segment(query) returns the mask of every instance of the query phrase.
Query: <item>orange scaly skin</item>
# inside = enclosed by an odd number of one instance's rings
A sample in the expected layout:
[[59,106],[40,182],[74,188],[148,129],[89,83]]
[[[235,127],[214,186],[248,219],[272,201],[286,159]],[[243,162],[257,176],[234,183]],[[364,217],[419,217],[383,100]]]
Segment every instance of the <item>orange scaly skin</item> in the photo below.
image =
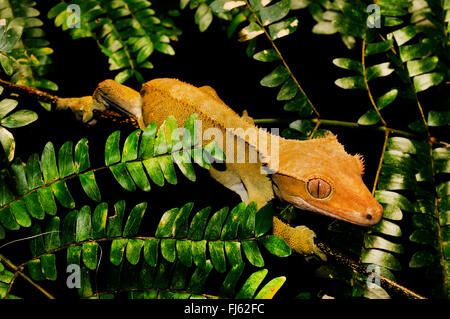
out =
[[[173,115],[178,123],[183,123],[190,114],[197,113],[202,125],[202,133],[211,128],[218,128],[228,138],[241,141],[231,150],[224,150],[229,161],[228,151],[244,151],[247,156],[256,150],[260,156],[256,163],[226,163],[227,170],[223,171],[211,170],[212,177],[241,196],[242,201],[256,201],[259,207],[264,205],[276,195],[281,199],[299,208],[313,211],[352,223],[367,226],[376,224],[380,221],[383,211],[382,207],[374,198],[362,181],[363,164],[359,155],[354,156],[347,154],[335,136],[304,141],[286,139],[276,136],[256,127],[248,116],[241,117],[231,109],[220,99],[212,88],[207,86],[198,88],[175,79],[155,79],[144,84],[140,94],[111,80],[100,83],[93,96],[90,110],[114,106],[136,117],[142,130],[153,120],[160,126],[166,118]],[[306,255],[315,254],[324,259],[324,255],[314,244],[315,233],[304,226],[293,228],[274,218],[274,234],[284,238],[294,250]],[[261,165],[269,168],[275,173],[271,175],[261,174]],[[255,141],[267,140],[267,148]],[[255,140],[245,132],[254,131]],[[63,107],[72,107],[61,103]],[[271,146],[278,145],[278,149]]]

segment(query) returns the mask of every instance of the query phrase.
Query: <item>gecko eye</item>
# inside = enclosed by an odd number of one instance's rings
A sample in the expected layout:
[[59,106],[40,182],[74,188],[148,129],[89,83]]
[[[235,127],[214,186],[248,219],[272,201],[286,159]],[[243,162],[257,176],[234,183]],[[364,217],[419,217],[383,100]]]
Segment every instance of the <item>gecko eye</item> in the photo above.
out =
[[331,185],[322,179],[318,178],[314,178],[310,180],[309,179],[307,186],[309,194],[313,197],[319,199],[323,199],[329,196],[331,192]]

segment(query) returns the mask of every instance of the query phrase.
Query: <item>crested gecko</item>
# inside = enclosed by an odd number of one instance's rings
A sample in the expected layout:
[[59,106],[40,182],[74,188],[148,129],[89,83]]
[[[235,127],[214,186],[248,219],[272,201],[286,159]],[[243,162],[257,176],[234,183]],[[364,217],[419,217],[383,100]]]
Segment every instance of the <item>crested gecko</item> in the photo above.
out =
[[[256,127],[251,119],[246,113],[241,117],[225,104],[219,97],[214,89],[208,86],[198,88],[176,79],[161,78],[152,80],[144,84],[140,93],[112,80],[106,80],[100,83],[92,95],[80,98],[60,98],[57,102],[57,108],[62,109],[69,108],[81,115],[84,121],[91,120],[93,110],[103,110],[112,106],[136,118],[141,129],[154,120],[160,126],[168,116],[173,115],[178,123],[183,123],[190,114],[197,113],[200,121],[202,133],[212,128],[218,129],[228,140],[238,140],[242,143],[234,143],[230,150],[226,151],[226,171],[221,171],[211,168],[211,176],[226,187],[239,194],[242,200],[246,202],[256,201],[258,207],[262,207],[276,196],[298,208],[308,210],[359,225],[368,226],[378,223],[382,217],[383,208],[374,198],[362,180],[364,167],[361,156],[348,154],[334,136],[301,141],[283,138]],[[325,260],[324,254],[317,247],[314,242],[315,233],[305,226],[290,227],[275,216],[273,222],[273,233],[284,239],[293,250],[305,255],[316,255]],[[238,161],[232,156],[228,158],[228,151],[244,151],[246,161]],[[257,161],[248,161],[251,152],[256,152],[258,156]],[[264,168],[268,169],[270,174],[264,173]]]

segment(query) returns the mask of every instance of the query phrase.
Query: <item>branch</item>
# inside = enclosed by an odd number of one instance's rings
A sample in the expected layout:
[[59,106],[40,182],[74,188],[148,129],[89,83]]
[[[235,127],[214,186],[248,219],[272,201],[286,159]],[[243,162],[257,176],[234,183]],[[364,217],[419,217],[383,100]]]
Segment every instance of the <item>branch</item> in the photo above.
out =
[[21,85],[14,84],[10,82],[0,79],[0,86],[6,87],[9,90],[20,95],[23,95],[34,98],[39,101],[40,101],[53,104],[59,99],[59,97],[40,90],[25,86]]
[[[19,95],[23,95],[37,100],[42,102],[54,104],[61,98],[43,91],[26,86],[16,84],[0,79],[0,86],[4,87],[8,90]],[[113,122],[118,122],[121,124],[126,124],[131,125],[137,128],[138,124],[135,118],[129,117],[128,115],[120,114],[116,112],[109,110],[102,111],[94,110],[95,117],[109,120]]]

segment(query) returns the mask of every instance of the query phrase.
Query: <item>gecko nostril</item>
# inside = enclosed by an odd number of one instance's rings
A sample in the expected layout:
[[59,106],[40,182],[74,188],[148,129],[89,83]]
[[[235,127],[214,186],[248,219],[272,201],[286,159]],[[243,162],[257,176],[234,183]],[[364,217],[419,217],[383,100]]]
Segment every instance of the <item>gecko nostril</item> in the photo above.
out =
[[373,216],[371,214],[367,214],[366,217],[366,219],[371,220]]

